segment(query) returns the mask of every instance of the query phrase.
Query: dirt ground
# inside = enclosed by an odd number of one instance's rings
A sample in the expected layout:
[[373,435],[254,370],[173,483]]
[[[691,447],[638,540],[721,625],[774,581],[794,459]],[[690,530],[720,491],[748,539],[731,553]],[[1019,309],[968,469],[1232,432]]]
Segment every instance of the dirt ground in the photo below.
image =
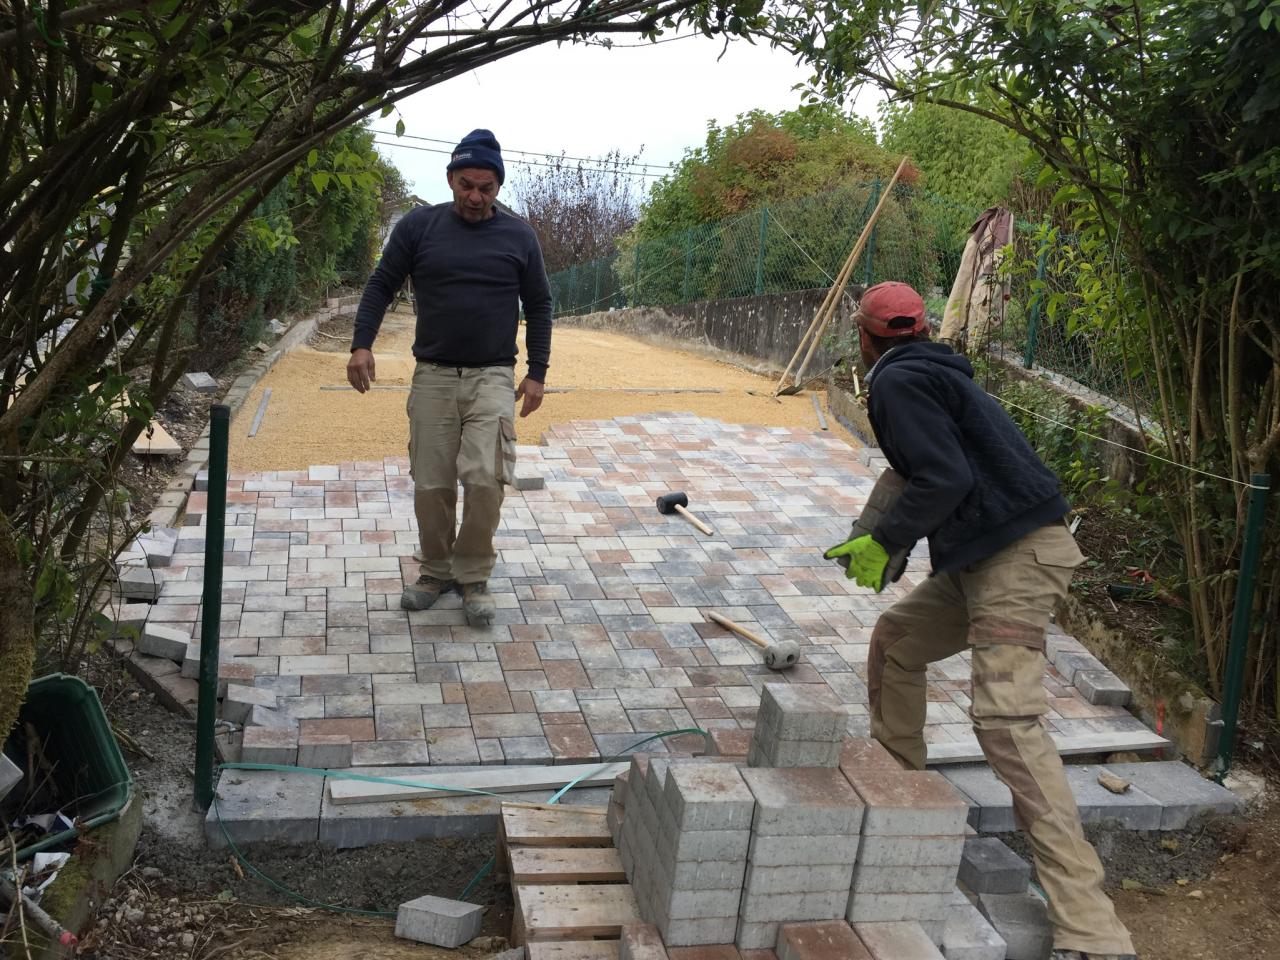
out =
[[[312,338],[311,344],[282,359],[250,396],[231,425],[230,468],[234,471],[291,469],[355,460],[374,460],[406,454],[407,422],[405,408],[414,366],[412,354],[413,317],[405,306],[387,315],[375,347],[376,389],[361,397],[348,387],[345,374],[351,318],[335,319]],[[659,412],[690,412],[728,422],[819,429],[809,393],[771,400],[775,382],[732,365],[678,349],[660,347],[620,334],[564,327],[554,331],[547,393],[540,411],[515,423],[520,444],[536,444],[553,423]],[[256,436],[247,436],[264,389],[273,390]],[[848,442],[856,442],[824,408],[831,429]],[[524,371],[523,359],[517,364],[517,383]],[[676,392],[709,389],[719,393]]]

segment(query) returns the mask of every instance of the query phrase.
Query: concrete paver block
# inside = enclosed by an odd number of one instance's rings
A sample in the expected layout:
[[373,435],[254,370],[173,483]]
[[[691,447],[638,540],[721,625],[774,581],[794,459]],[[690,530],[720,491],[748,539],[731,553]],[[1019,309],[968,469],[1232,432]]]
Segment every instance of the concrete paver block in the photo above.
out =
[[861,842],[858,835],[805,837],[784,836],[776,837],[763,837],[756,835],[751,838],[749,854],[751,862],[758,866],[782,866],[800,863],[825,864],[853,864],[858,856]]
[[244,729],[242,741],[241,760],[247,763],[269,763],[289,765],[295,765],[297,760],[298,738],[297,730],[281,729],[263,726],[249,726]]
[[1052,949],[1053,934],[1044,900],[1028,891],[1020,894],[978,894],[977,908],[1007,945],[1006,960],[1046,960]]
[[851,737],[843,741],[840,764],[842,768],[847,766],[852,769],[871,768],[888,773],[894,773],[904,769],[897,760],[880,742],[868,737]]
[[253,686],[229,683],[222,704],[222,718],[231,722],[243,725],[248,721],[254,706],[262,706],[273,709],[277,706],[278,697],[274,691]]
[[1133,785],[1122,794],[1114,793],[1098,783],[1098,776],[1105,768],[1093,765],[1068,765],[1065,769],[1068,782],[1084,823],[1118,823],[1128,830],[1157,830],[1161,827],[1163,808],[1160,802]]
[[102,607],[101,612],[112,624],[111,635],[115,637],[139,636],[151,611],[151,605],[146,603],[128,603],[114,596]]
[[545,478],[537,468],[521,464],[517,461],[513,485],[516,490],[523,491],[541,490],[545,488]]
[[757,737],[768,740],[815,741],[838,742],[843,740],[848,723],[848,714],[825,685],[778,684],[766,683],[763,687],[760,706],[756,722]]
[[120,568],[117,574],[116,593],[125,599],[152,602],[158,600],[164,581],[164,574],[158,570],[154,570],[142,565],[128,565]]
[[1007,944],[976,907],[961,895],[952,906],[946,922],[942,939],[942,951],[947,960],[1006,960]]
[[872,956],[850,926],[844,921],[829,921],[792,924],[785,924],[780,927],[776,950],[778,960],[873,960]]
[[484,908],[474,904],[427,895],[401,904],[398,909],[394,933],[397,937],[448,948],[456,948],[472,940],[481,930]]
[[321,734],[309,733],[299,735],[297,765],[323,769],[338,769],[350,767],[352,758],[352,742],[349,736],[340,734]]
[[855,924],[862,922],[892,922],[906,920],[914,920],[922,923],[938,921],[944,923],[949,911],[951,892],[941,893],[859,893],[849,898],[846,919]]
[[835,741],[781,740],[766,741],[756,737],[752,741],[748,751],[748,766],[761,768],[776,767],[822,767],[833,768],[838,766],[841,752],[840,744]]
[[1127,706],[1132,696],[1131,690],[1119,677],[1107,670],[1100,671],[1080,670],[1075,677],[1075,685],[1089,703],[1097,705]]
[[147,624],[142,627],[136,648],[139,653],[163,658],[180,664],[184,661],[191,638],[190,634],[178,629],[157,624]]
[[746,768],[740,774],[755,798],[755,816],[751,826],[755,838],[779,836],[838,836],[858,834],[863,816],[863,805],[845,777],[838,770],[814,768]]
[[182,379],[184,385],[201,393],[216,393],[219,389],[217,381],[208,373],[203,371],[184,373]]
[[1031,865],[996,837],[973,837],[965,839],[958,878],[973,893],[1019,893],[1026,890],[1030,881]]
[[1172,830],[1185,828],[1195,816],[1206,813],[1229,814],[1239,812],[1242,806],[1240,799],[1228,789],[1204,778],[1193,768],[1179,761],[1156,761],[1143,763],[1106,764],[1105,769],[1118,776],[1130,781],[1134,786],[1162,804],[1161,829]]
[[246,728],[253,727],[262,727],[292,732],[296,743],[299,732],[299,721],[285,712],[278,710],[273,706],[255,703],[250,706],[245,722]]
[[[673,920],[658,924],[668,948],[669,960],[719,960],[715,953],[698,953],[678,948],[693,947],[703,948],[731,943],[735,935],[737,923],[736,918],[705,918]],[[737,960],[737,948],[730,947],[734,954],[723,954],[727,960]]]
[[855,897],[868,893],[949,893],[954,889],[957,876],[957,865],[919,866],[869,866],[860,863],[854,870],[852,888]]
[[682,830],[746,830],[751,828],[755,804],[754,797],[736,768],[732,765],[701,763],[671,767],[666,778],[664,793],[666,802],[676,825]]
[[0,800],[4,799],[10,792],[20,784],[24,777],[23,770],[7,756],[0,753]]
[[863,836],[941,836],[962,834],[968,813],[968,805],[962,795],[941,775],[934,772],[904,771],[894,775],[885,775],[869,769],[854,769],[844,772],[866,806],[862,830]]
[[853,929],[873,960],[942,960],[942,955],[919,923],[907,922],[868,922],[854,924]]
[[285,843],[315,843],[317,839],[324,782],[322,778],[293,775],[271,771],[243,770],[224,770],[216,786],[216,809],[211,807],[204,821],[205,837],[210,847],[221,848],[226,845],[224,830],[236,844],[266,841]]
[[871,836],[862,838],[857,858],[859,864],[866,866],[905,866],[922,867],[946,865],[956,865],[960,860],[965,838],[961,835],[940,837],[883,837]]
[[630,924],[622,928],[620,942],[620,960],[669,960],[667,952],[657,928],[650,924]]
[[975,829],[983,833],[1002,833],[1014,831],[1017,827],[1014,818],[1011,791],[999,781],[986,763],[948,765],[940,768],[941,774],[959,790],[971,803],[969,822]]
[[741,956],[735,947],[727,943],[721,943],[704,946],[693,946],[669,947],[668,953],[670,960],[740,960]]

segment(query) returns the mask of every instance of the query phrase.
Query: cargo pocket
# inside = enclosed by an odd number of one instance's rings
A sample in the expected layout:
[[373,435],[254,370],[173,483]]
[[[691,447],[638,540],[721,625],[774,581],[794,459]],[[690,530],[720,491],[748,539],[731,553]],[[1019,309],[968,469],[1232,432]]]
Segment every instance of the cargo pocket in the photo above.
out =
[[[1033,646],[1029,629],[1025,640],[1000,636],[994,643],[980,644],[977,637],[973,637],[972,667],[971,716],[976,720],[982,718],[1014,718],[1040,716],[1048,711],[1047,695],[1043,682],[1045,660],[1041,651]],[[982,631],[983,625],[975,622],[973,632]]]
[[496,475],[500,483],[511,486],[515,486],[516,448],[516,434],[513,421],[508,418],[500,418],[498,440],[496,455]]

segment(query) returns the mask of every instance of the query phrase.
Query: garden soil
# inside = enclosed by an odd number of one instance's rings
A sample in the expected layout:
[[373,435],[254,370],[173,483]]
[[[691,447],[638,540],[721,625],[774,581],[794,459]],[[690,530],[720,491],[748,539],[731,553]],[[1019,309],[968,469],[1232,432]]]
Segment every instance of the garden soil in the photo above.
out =
[[[415,363],[412,356],[413,315],[403,306],[387,315],[375,347],[376,389],[362,396],[347,386],[345,370],[352,319],[343,318],[326,325],[303,347],[283,358],[251,394],[230,427],[230,470],[267,471],[407,455],[406,401]],[[538,444],[544,432],[557,423],[666,412],[688,412],[730,423],[819,429],[809,393],[771,399],[776,381],[721,361],[615,333],[564,327],[555,329],[547,386],[557,392],[548,392],[539,411],[515,423],[521,444]],[[258,432],[247,437],[264,390],[273,390]],[[855,441],[823,406],[832,432],[849,442]],[[679,392],[693,390],[719,390],[715,393]],[[523,376],[523,359],[516,374]]]

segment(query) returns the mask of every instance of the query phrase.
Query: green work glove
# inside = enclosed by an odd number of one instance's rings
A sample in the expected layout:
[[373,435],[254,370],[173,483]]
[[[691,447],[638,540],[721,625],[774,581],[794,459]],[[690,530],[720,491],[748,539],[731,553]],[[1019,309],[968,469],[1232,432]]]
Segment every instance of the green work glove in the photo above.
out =
[[882,546],[869,535],[863,535],[827,550],[823,558],[832,559],[847,557],[846,578],[855,580],[859,586],[873,589],[877,592],[882,591],[884,573],[889,561],[889,555]]

